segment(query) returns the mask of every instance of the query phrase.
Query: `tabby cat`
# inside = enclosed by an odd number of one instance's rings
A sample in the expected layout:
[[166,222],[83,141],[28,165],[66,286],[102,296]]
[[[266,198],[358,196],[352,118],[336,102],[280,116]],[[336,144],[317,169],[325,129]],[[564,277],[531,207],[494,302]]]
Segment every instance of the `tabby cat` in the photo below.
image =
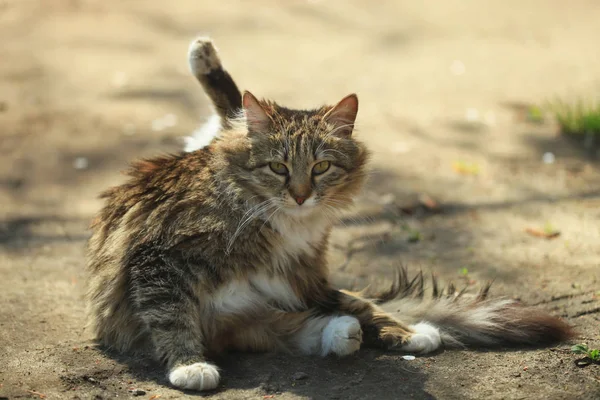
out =
[[[183,389],[206,390],[218,387],[220,370],[207,359],[227,349],[254,351],[286,350],[305,354],[345,356],[356,352],[362,345],[418,353],[429,353],[443,346],[468,345],[536,344],[564,340],[570,337],[571,329],[561,320],[507,300],[487,300],[488,287],[469,300],[452,289],[440,291],[434,279],[431,299],[425,299],[422,273],[410,282],[402,269],[390,290],[371,295],[338,290],[330,284],[325,255],[331,228],[341,211],[349,207],[364,181],[369,154],[365,146],[352,135],[358,108],[357,95],[350,94],[334,105],[308,110],[293,110],[239,91],[231,76],[224,70],[210,39],[202,38],[192,43],[189,54],[190,67],[216,107],[219,133],[207,146],[193,151],[141,161],[133,165],[128,182],[104,192],[105,206],[92,224],[93,234],[89,243],[89,284],[88,301],[95,334],[102,345],[123,352],[148,349],[167,367],[170,384]],[[406,323],[381,310],[380,303],[400,298],[397,307]]]

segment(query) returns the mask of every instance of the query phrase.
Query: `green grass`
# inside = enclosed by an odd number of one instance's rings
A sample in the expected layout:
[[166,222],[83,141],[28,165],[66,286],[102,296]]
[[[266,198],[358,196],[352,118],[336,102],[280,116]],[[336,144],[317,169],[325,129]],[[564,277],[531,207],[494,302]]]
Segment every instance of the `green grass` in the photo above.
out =
[[578,354],[584,354],[588,357],[593,361],[596,362],[600,362],[600,350],[596,349],[589,349],[587,345],[585,344],[577,344],[571,348],[571,352]]
[[540,124],[544,122],[544,112],[541,107],[540,107],[536,105],[532,105],[528,107],[527,112],[527,120],[533,123]]
[[580,100],[574,103],[569,103],[562,100],[557,100],[548,104],[549,111],[553,114],[560,127],[561,131],[566,135],[579,136],[583,137],[588,136],[600,138],[600,101],[593,102]]

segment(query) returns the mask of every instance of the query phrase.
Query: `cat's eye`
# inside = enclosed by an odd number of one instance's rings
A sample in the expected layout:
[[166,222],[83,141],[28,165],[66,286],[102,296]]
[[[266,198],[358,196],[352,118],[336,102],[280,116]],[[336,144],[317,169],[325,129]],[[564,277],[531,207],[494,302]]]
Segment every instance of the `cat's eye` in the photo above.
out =
[[270,169],[275,173],[281,175],[286,175],[288,174],[288,170],[285,164],[277,162],[270,162],[269,165]]
[[328,161],[321,161],[314,165],[312,172],[313,175],[317,175],[325,173],[330,167],[330,162]]

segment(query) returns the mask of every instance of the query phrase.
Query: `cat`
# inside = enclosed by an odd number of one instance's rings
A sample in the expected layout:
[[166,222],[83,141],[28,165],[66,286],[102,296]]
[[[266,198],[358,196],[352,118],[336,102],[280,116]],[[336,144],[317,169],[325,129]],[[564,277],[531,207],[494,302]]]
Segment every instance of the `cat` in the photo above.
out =
[[[444,346],[526,344],[544,344],[568,339],[574,334],[566,322],[510,300],[488,300],[488,285],[476,297],[468,298],[454,289],[440,290],[436,280],[432,278],[432,297],[425,299],[423,273],[410,280],[401,268],[391,288],[377,293],[336,290],[330,282],[325,254],[332,225],[359,192],[365,178],[370,155],[365,145],[354,137],[354,125],[358,110],[358,97],[352,93],[333,105],[307,110],[292,110],[240,90],[223,68],[210,38],[199,38],[190,45],[189,58],[191,69],[216,107],[215,134],[196,150],[134,162],[128,182],[104,192],[105,206],[93,222],[88,248],[89,289],[88,304],[94,332],[101,345],[122,352],[150,350],[158,360],[166,365],[168,382],[179,389],[208,390],[218,387],[220,371],[209,359],[229,349],[248,351],[289,351],[303,354],[347,356],[358,351],[361,345],[415,353],[429,353]],[[379,306],[394,299],[401,316],[397,319]]]

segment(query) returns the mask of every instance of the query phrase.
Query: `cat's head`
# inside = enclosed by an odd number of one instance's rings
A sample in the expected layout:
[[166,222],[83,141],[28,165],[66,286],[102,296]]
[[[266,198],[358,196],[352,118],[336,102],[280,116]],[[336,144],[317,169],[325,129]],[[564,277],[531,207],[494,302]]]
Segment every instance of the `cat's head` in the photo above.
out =
[[301,217],[319,212],[329,214],[348,207],[361,187],[365,176],[365,165],[368,158],[368,152],[364,145],[352,137],[358,106],[357,96],[352,94],[344,98],[334,106],[325,106],[318,109],[305,111],[291,110],[268,101],[260,101],[249,92],[243,94],[244,122],[249,149],[238,183],[270,210],[280,212],[293,217]]

